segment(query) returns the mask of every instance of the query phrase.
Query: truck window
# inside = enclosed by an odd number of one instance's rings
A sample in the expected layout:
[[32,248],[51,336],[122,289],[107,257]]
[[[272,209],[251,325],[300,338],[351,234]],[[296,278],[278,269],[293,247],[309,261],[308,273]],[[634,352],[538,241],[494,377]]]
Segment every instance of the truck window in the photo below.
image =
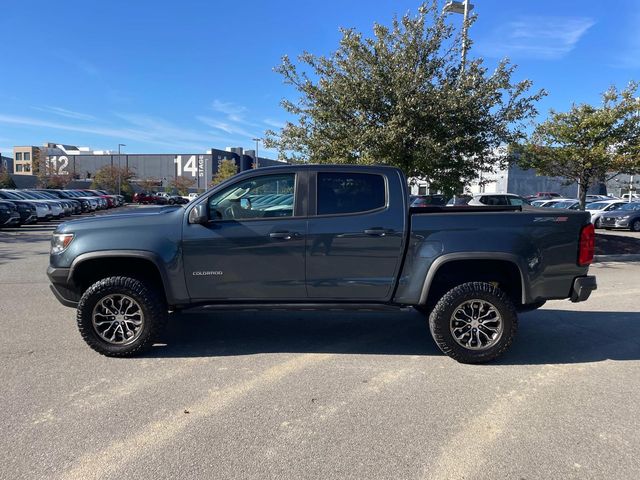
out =
[[384,207],[386,203],[386,188],[384,179],[381,175],[373,174],[337,172],[333,173],[321,172],[317,175],[317,215],[326,215],[352,213],[369,211]]
[[268,175],[241,181],[211,196],[209,202],[210,216],[212,220],[241,220],[278,217],[289,217],[293,216],[295,182],[295,174],[285,174],[283,175]]

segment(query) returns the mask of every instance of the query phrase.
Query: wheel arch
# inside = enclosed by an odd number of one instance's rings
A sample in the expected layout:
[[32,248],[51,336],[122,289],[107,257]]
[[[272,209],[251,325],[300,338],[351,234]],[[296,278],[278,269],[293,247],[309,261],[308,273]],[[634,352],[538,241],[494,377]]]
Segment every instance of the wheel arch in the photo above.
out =
[[161,290],[161,293],[169,304],[173,302],[166,271],[160,258],[154,252],[133,250],[118,250],[112,251],[106,250],[102,251],[85,253],[76,257],[70,267],[68,279],[82,294],[92,283],[108,276],[125,276],[129,275],[139,279],[149,281]]
[[[442,279],[442,276],[450,270],[464,271],[461,279],[457,283],[461,284],[469,281],[478,281],[478,274],[473,269],[479,266],[483,269],[482,273],[486,273],[491,266],[495,266],[497,278],[505,278],[518,282],[508,286],[509,294],[515,304],[526,304],[528,287],[527,279],[516,255],[500,252],[458,252],[443,255],[435,259],[428,271],[424,281],[419,301],[420,305],[425,305],[431,300],[430,295],[436,294],[435,288]],[[469,273],[468,269],[472,269]]]

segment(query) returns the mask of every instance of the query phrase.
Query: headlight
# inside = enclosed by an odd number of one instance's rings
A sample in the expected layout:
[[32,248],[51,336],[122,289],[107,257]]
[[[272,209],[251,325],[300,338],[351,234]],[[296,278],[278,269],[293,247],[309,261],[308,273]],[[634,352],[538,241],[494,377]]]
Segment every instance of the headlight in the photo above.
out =
[[623,219],[625,220],[630,218],[630,215],[625,215],[621,217],[618,218]]
[[66,250],[66,249],[70,244],[74,238],[74,234],[53,234],[51,241],[51,254],[57,254],[61,253]]

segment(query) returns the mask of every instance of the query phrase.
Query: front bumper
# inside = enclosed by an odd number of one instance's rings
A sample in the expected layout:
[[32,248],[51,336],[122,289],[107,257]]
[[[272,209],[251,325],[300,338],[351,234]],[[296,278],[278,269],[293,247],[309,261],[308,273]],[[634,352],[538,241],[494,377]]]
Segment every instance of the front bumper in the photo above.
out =
[[74,286],[69,283],[69,268],[57,268],[49,266],[47,269],[47,275],[51,282],[50,288],[57,299],[62,305],[69,307],[76,308],[80,299],[79,295],[72,287]]
[[601,217],[601,221],[600,223],[602,227],[607,228],[629,228],[629,222],[630,218],[612,217]]
[[595,276],[584,276],[582,277],[578,277],[574,279],[573,285],[570,298],[573,303],[580,302],[587,300],[591,294],[591,292],[597,289],[597,284]]

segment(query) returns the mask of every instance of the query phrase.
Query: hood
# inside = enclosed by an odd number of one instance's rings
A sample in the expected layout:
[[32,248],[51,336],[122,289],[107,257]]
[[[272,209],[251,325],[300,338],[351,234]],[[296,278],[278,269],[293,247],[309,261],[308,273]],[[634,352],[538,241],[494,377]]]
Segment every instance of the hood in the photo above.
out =
[[179,223],[183,216],[185,211],[183,207],[177,205],[175,206],[165,206],[137,208],[122,212],[109,214],[97,215],[74,220],[60,224],[56,229],[56,233],[75,232],[87,230],[116,229],[126,229],[133,232],[134,229],[158,225]]
[[603,219],[604,217],[611,218],[619,218],[627,216],[631,216],[640,214],[640,210],[613,210],[615,211],[605,212],[602,215]]

